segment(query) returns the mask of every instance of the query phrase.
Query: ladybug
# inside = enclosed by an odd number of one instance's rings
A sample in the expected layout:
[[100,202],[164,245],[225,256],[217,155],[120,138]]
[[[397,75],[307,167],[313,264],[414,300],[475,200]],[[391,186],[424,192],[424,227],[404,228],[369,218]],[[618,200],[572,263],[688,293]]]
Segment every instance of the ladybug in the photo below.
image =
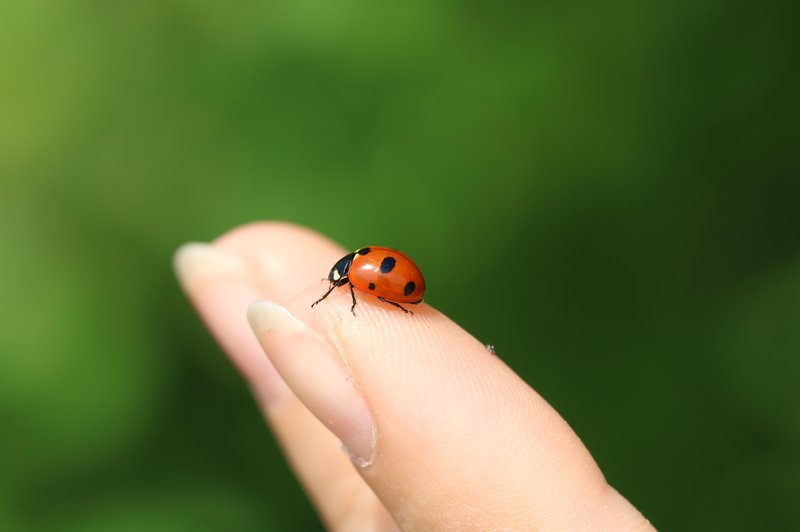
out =
[[330,288],[322,297],[311,305],[313,307],[322,301],[337,287],[349,285],[353,303],[350,311],[355,315],[356,300],[354,287],[364,292],[374,294],[381,301],[397,307],[406,313],[414,314],[399,303],[417,304],[422,301],[426,286],[421,271],[408,256],[392,248],[372,246],[358,249],[337,261],[330,271],[327,279],[330,283]]

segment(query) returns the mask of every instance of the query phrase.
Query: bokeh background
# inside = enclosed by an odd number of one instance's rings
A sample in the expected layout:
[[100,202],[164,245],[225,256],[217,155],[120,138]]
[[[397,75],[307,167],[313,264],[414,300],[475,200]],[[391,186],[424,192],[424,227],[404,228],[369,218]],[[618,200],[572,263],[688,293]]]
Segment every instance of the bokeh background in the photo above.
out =
[[588,445],[611,483],[663,530],[787,530],[797,526],[800,503],[800,167],[798,151],[798,13],[797,2],[645,2],[630,0],[539,2],[415,1],[389,4],[364,1],[175,0],[91,1],[3,0],[0,5],[0,527],[2,531],[206,531],[313,530],[321,527],[241,382],[199,322],[173,278],[170,254],[184,240],[210,240],[236,225],[258,219],[285,219],[319,229],[349,247],[375,243],[404,249],[423,267],[430,288],[428,300],[488,344],[558,409]]

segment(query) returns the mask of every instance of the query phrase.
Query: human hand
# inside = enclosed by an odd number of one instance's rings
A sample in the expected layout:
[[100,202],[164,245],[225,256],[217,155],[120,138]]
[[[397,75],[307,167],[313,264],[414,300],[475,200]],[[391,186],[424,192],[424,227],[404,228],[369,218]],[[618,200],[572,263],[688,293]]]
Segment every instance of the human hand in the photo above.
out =
[[182,285],[209,329],[247,381],[288,460],[327,527],[336,530],[452,529],[461,530],[653,530],[648,521],[609,485],[580,439],[548,404],[485,346],[439,312],[423,303],[410,315],[361,293],[354,317],[348,289],[336,290],[313,310],[310,306],[328,286],[319,279],[348,251],[309,229],[283,223],[256,223],[235,229],[210,244],[188,244],[177,251],[175,265]]

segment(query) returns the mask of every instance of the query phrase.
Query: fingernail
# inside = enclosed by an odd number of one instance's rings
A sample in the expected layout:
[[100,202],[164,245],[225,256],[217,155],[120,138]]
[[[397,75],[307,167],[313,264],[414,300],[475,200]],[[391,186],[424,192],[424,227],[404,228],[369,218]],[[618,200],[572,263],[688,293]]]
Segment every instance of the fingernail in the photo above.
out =
[[374,449],[375,429],[371,414],[364,400],[352,382],[346,369],[332,347],[328,345],[320,335],[311,329],[282,306],[270,301],[261,301],[251,304],[248,310],[248,320],[261,345],[284,380],[308,409],[341,440],[353,462],[362,468],[371,464]]
[[203,280],[221,275],[228,275],[232,273],[242,272],[246,271],[246,266],[239,257],[225,252],[209,244],[192,242],[183,245],[176,251],[173,261],[174,268],[181,284],[186,287]]

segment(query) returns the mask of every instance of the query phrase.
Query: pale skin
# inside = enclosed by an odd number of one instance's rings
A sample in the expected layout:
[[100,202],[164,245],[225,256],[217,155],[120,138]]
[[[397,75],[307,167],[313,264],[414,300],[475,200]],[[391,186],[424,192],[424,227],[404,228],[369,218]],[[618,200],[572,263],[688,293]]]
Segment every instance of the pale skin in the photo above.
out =
[[180,282],[212,334],[244,377],[290,464],[328,530],[654,530],[648,521],[608,483],[582,442],[555,410],[486,346],[426,303],[413,306],[413,316],[360,292],[355,316],[350,312],[351,296],[345,285],[312,309],[310,305],[329,287],[324,278],[334,263],[350,251],[308,229],[280,222],[262,222],[234,229],[210,244],[187,244],[177,252],[175,262]]

